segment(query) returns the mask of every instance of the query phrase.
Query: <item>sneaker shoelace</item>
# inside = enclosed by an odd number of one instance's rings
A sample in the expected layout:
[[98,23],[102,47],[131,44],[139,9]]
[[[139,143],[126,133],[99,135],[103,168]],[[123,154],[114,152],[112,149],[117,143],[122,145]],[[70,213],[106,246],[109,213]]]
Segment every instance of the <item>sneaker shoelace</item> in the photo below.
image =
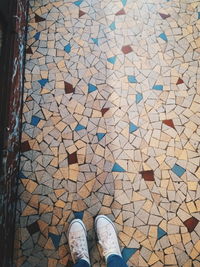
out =
[[83,258],[88,258],[88,252],[86,247],[85,246],[85,239],[81,237],[76,237],[76,239],[72,239],[71,244],[71,252],[74,256],[75,260],[76,261]]
[[115,240],[113,240],[112,235],[112,234],[106,231],[102,234],[101,235],[101,240],[99,240],[99,244],[102,246],[103,250],[103,256],[106,256],[110,254],[116,253],[117,250],[118,252],[118,244],[115,243]]

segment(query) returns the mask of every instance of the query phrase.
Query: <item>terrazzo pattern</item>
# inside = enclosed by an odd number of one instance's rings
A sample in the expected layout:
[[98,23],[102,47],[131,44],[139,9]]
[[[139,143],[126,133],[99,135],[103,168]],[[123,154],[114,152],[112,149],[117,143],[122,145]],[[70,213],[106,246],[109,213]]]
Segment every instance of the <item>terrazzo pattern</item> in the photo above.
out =
[[195,267],[200,266],[200,159],[199,153],[200,129],[200,79],[199,64],[200,40],[200,1],[182,0],[95,0],[61,1],[31,0],[30,5],[25,82],[20,183],[18,193],[17,223],[15,249],[16,266],[72,266],[66,239],[66,232],[70,222],[74,217],[83,219],[88,231],[92,265],[96,267],[105,266],[96,243],[93,227],[94,217],[99,214],[105,214],[114,221],[119,232],[119,239],[122,249],[122,254],[129,266],[172,266]]

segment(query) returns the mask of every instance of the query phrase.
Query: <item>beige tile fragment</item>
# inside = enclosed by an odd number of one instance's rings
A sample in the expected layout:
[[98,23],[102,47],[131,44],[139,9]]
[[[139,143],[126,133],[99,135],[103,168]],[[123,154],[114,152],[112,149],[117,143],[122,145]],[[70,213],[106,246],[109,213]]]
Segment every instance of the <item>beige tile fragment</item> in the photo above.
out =
[[188,188],[188,190],[196,191],[198,184],[197,182],[187,182]]
[[176,265],[177,263],[176,259],[174,254],[168,254],[170,255],[165,255],[165,264],[168,265]]
[[55,204],[55,206],[60,208],[64,208],[66,204],[64,201],[60,200],[58,200]]
[[149,265],[152,265],[158,261],[159,261],[159,259],[155,253],[152,253],[150,258],[148,262]]

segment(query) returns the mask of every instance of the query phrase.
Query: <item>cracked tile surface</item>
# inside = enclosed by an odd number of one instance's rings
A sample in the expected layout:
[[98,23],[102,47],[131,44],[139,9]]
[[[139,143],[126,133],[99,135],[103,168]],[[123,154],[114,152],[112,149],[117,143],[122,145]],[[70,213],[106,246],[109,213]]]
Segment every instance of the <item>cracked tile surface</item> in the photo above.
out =
[[75,217],[83,220],[88,231],[89,244],[92,266],[105,266],[96,243],[93,227],[95,215],[104,214],[114,221],[118,231],[122,254],[129,266],[200,266],[200,158],[199,153],[200,129],[200,90],[199,54],[200,50],[200,8],[199,1],[178,0],[101,0],[60,1],[30,0],[25,78],[21,164],[19,179],[16,231],[15,254],[16,266],[71,266],[72,264],[67,244],[66,234],[70,221]]

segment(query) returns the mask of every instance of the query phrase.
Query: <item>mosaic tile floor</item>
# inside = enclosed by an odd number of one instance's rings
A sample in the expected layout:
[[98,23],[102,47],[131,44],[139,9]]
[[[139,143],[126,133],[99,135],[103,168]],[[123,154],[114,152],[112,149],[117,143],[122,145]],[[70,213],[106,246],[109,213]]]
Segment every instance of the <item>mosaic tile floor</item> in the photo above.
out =
[[22,150],[19,194],[15,250],[16,266],[72,266],[67,244],[66,233],[69,223],[74,217],[82,218],[88,228],[92,267],[105,266],[99,253],[93,229],[94,217],[98,214],[105,214],[114,221],[118,230],[122,253],[129,266],[171,266],[200,267],[200,133],[200,70],[199,66],[200,38],[200,2],[189,0],[86,0],[71,1],[67,0],[31,0],[28,33],[23,116]]

